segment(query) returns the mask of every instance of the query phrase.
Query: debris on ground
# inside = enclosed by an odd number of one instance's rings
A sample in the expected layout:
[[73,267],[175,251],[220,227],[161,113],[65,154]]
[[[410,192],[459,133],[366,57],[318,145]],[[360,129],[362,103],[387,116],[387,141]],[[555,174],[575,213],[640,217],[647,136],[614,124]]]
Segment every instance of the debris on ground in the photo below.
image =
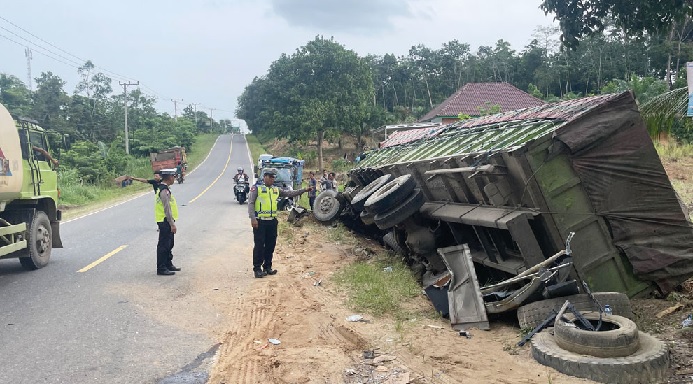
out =
[[684,305],[680,303],[665,309],[661,311],[654,316],[659,319],[660,319],[673,313],[684,308]]
[[366,322],[366,321],[362,315],[357,315],[357,314],[355,315],[351,315],[346,318],[347,321],[352,322]]

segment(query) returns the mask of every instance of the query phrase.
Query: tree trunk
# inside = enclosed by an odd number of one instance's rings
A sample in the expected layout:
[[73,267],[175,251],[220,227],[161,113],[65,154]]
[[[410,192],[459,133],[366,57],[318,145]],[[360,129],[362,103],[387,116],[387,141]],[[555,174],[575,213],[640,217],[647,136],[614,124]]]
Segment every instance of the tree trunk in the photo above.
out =
[[431,95],[429,85],[426,77],[424,75],[424,79],[428,96],[429,100],[429,104],[431,109],[433,109],[433,107]]
[[672,70],[671,66],[672,58],[672,49],[675,25],[673,22],[669,36],[668,43],[669,48],[668,50],[666,75],[665,79],[668,85],[669,90],[672,90],[673,86],[672,75]]
[[323,147],[322,149],[323,143],[324,131],[320,129],[317,133],[317,142],[318,164],[318,171],[321,172],[323,168],[324,170],[323,163]]
[[343,148],[343,137],[340,133],[338,140],[338,147],[341,151]]

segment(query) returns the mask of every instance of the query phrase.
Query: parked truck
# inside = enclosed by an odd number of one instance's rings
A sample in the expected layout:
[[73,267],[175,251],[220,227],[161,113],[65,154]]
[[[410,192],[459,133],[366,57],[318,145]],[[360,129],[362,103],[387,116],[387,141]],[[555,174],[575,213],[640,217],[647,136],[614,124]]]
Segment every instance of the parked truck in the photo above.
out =
[[172,148],[164,150],[154,153],[150,153],[150,160],[153,172],[156,172],[162,169],[177,169],[180,165],[180,173],[176,175],[177,180],[180,185],[184,180],[185,172],[187,169],[187,159],[185,149],[184,147],[177,146]]
[[62,248],[59,230],[61,212],[58,208],[58,200],[57,173],[55,167],[57,163],[50,155],[51,150],[46,132],[34,121],[22,118],[13,118],[5,107],[0,104],[0,258],[18,258],[23,267],[31,270],[41,268],[47,265],[53,248]]
[[[292,190],[301,189],[304,165],[305,161],[289,157],[274,157],[262,159],[262,154],[259,160],[260,166],[260,170],[259,174],[262,175],[262,170],[269,168],[276,168],[278,173],[273,184],[281,189]],[[295,204],[295,198],[280,198],[278,206],[279,210],[290,210]]]

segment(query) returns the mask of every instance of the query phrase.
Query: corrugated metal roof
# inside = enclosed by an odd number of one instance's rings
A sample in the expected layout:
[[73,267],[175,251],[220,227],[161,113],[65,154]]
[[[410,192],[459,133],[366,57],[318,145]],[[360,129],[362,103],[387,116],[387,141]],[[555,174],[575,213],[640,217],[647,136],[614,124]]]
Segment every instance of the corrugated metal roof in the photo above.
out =
[[[368,153],[365,160],[358,163],[359,167],[377,167],[388,164],[481,152],[508,151],[523,145],[529,141],[553,132],[560,127],[619,95],[620,94],[611,94],[566,101],[457,122],[431,132],[422,130],[407,131],[411,136],[399,137],[399,144],[393,144]],[[407,138],[414,138],[406,142]]]

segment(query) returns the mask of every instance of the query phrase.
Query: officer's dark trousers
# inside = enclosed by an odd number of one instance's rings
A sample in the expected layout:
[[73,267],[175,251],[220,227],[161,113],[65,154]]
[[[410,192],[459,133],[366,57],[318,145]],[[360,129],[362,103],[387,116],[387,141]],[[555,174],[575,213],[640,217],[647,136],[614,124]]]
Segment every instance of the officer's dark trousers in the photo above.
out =
[[261,269],[270,270],[272,266],[273,253],[276,245],[278,221],[276,219],[270,220],[262,220],[258,219],[258,228],[253,229],[254,238],[253,259],[253,269],[256,271]]
[[162,222],[158,222],[157,224],[159,228],[159,236],[157,246],[157,270],[159,271],[167,269],[172,263],[172,249],[174,245],[174,235],[171,230],[171,225],[165,220]]

